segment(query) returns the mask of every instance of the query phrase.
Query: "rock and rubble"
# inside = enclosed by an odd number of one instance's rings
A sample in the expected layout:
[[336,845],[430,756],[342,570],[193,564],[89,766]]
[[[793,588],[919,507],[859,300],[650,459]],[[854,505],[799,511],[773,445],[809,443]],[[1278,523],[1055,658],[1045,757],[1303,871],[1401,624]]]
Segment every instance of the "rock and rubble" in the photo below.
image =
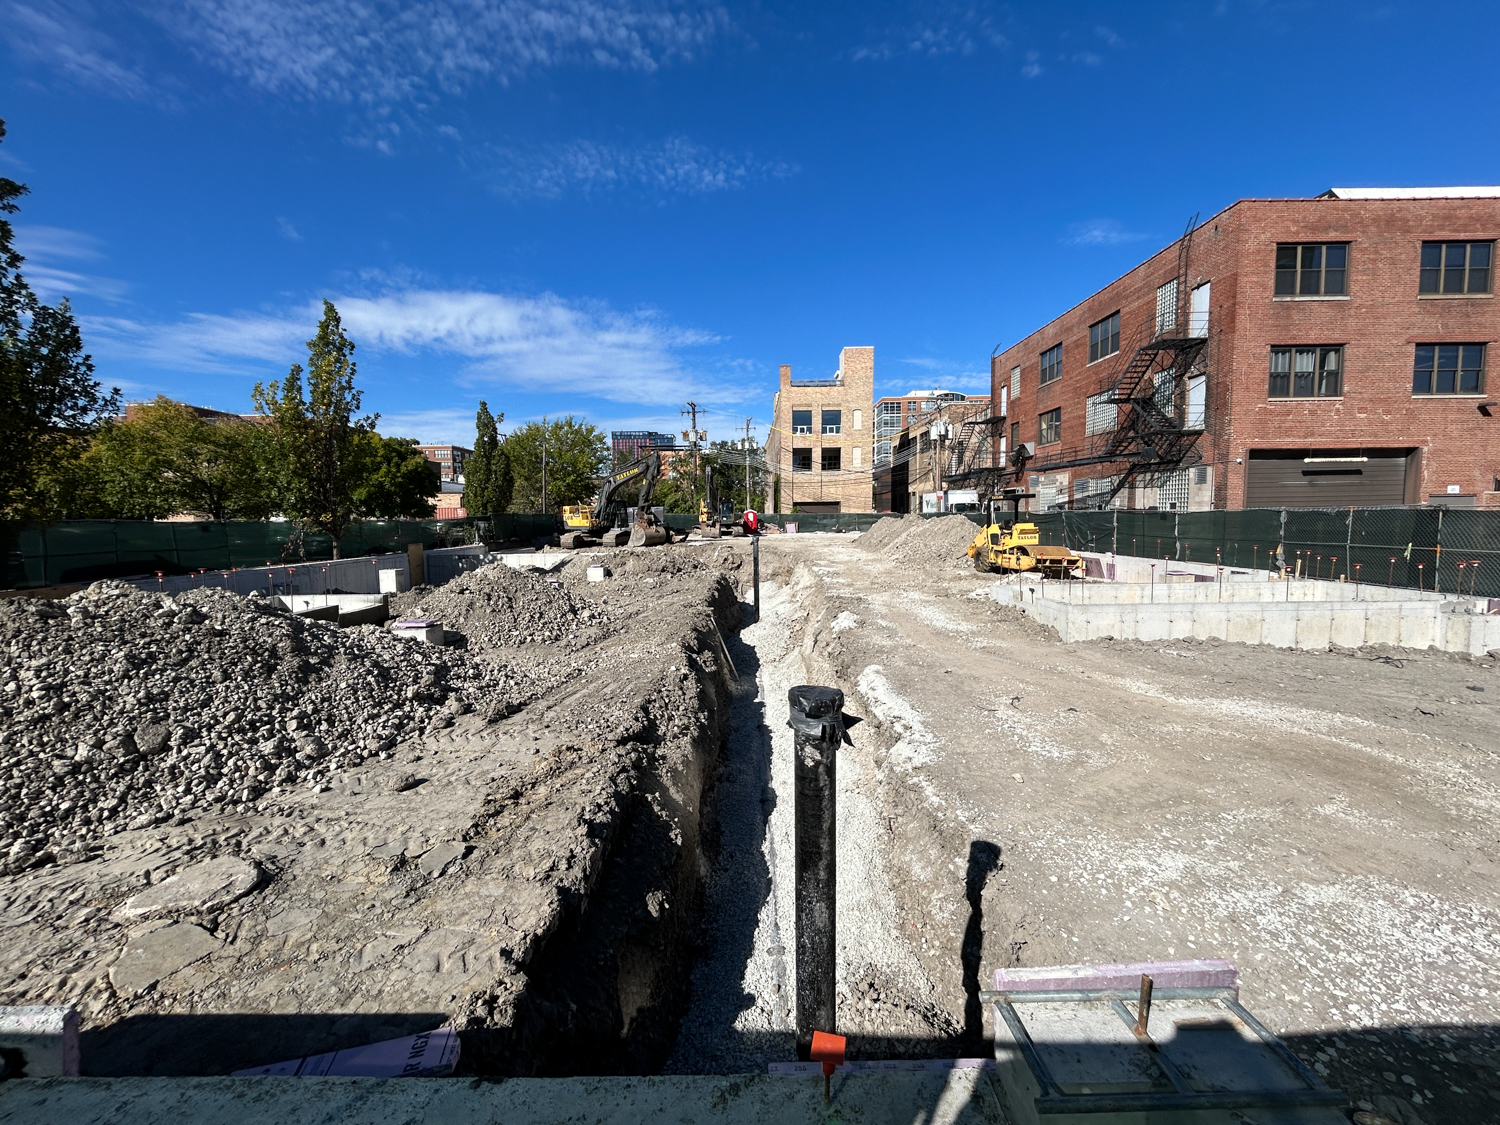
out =
[[241,810],[388,752],[399,738],[412,735],[478,687],[461,655],[436,648],[419,651],[372,627],[341,631],[329,624],[293,617],[272,600],[206,588],[167,598],[116,582],[101,582],[58,602],[17,598],[0,602],[0,768],[10,781],[0,792],[0,857],[7,872],[75,858],[112,832],[175,822],[211,811]]
[[610,553],[611,581],[586,584],[580,563],[550,577],[491,566],[400,599],[399,613],[442,619],[454,648],[401,640],[371,626],[348,630],[295,618],[263,601],[205,589],[171,599],[103,582],[61,602],[0,602],[0,761],[11,781],[1,813],[10,864],[0,876],[0,1004],[73,1003],[83,1013],[85,1073],[210,1074],[453,1024],[463,1033],[465,1066],[477,1073],[557,1073],[600,1065],[649,1070],[667,1047],[684,989],[678,967],[691,936],[702,867],[700,832],[713,783],[729,667],[723,636],[739,624],[732,547],[665,556],[660,550]]

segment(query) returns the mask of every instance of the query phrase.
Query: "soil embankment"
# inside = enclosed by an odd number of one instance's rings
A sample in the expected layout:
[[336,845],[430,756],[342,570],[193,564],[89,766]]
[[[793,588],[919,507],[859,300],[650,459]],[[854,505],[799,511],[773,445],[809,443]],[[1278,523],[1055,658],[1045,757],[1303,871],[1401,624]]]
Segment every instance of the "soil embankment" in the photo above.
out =
[[[736,548],[579,555],[551,577],[491,566],[440,589],[407,594],[401,609],[444,620],[454,646],[440,649],[292,618],[255,601],[207,591],[173,600],[102,584],[57,604],[0,602],[7,642],[0,764],[18,783],[5,814],[8,874],[0,878],[0,922],[8,936],[0,973],[0,1004],[74,1003],[83,1014],[86,1074],[213,1074],[456,1023],[464,1037],[464,1069],[481,1073],[650,1072],[664,1055],[683,1002],[681,964],[700,892],[702,811],[711,792],[730,682],[724,635],[738,626]],[[602,585],[583,581],[587,561],[606,561],[614,576]]]

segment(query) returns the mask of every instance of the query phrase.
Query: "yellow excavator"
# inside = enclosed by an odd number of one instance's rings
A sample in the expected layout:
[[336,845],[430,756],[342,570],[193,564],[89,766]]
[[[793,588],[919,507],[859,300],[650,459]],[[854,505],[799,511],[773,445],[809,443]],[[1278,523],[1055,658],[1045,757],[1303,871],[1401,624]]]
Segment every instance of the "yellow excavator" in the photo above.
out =
[[[592,508],[583,505],[564,509],[565,532],[560,537],[560,545],[568,550],[603,544],[607,547],[660,545],[670,541],[670,533],[652,505],[654,491],[661,474],[661,453],[653,452],[604,478]],[[626,489],[639,482],[636,505],[627,507]]]
[[[1019,520],[1019,503],[1035,496],[1020,489],[1004,489],[1001,496],[989,500],[987,525],[978,532],[966,551],[981,572],[1021,573],[1034,570],[1049,578],[1084,577],[1084,561],[1068,547],[1039,545],[1039,529],[1035,523]],[[1010,518],[1003,518],[998,505],[1011,503]]]

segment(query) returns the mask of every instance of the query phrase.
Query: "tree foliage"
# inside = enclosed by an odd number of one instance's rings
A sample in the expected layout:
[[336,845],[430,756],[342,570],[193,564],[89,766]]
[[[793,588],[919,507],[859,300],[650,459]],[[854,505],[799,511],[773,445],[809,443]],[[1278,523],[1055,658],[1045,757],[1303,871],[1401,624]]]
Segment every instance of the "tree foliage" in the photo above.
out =
[[281,511],[306,529],[330,535],[334,541],[334,557],[338,557],[338,541],[359,512],[358,493],[369,444],[364,438],[373,432],[378,415],[357,417],[363,396],[355,387],[354,343],[344,334],[337,308],[326,298],[316,335],[308,343],[307,390],[304,396],[301,365],[293,364],[285,380],[255,385],[252,393],[257,412],[269,417],[274,432],[279,470],[277,481]]
[[[16,200],[29,190],[15,181],[0,176],[0,450],[0,514],[15,517],[46,515],[45,498],[36,487],[43,470],[78,454],[85,446],[80,439],[94,431],[120,408],[118,388],[106,395],[97,379],[66,299],[52,307],[37,300],[20,271],[24,258],[14,249],[12,225],[4,216],[18,212]],[[6,132],[0,120],[0,141]]]
[[273,453],[267,428],[234,416],[205,415],[190,407],[160,396],[154,402],[135,409],[128,421],[110,423],[101,428],[75,460],[64,460],[43,474],[43,491],[49,493],[48,506],[63,518],[159,519],[177,513],[200,513],[217,521],[265,519],[273,511],[274,496],[265,482]]
[[576,504],[593,496],[600,476],[608,462],[608,446],[604,435],[596,426],[569,416],[550,422],[532,422],[513,430],[503,443],[513,471],[515,484],[511,508],[519,511],[540,512],[544,510],[542,471],[544,444],[546,460],[546,509],[555,511],[566,505]]
[[360,466],[353,494],[354,512],[362,518],[432,519],[435,508],[434,498],[441,486],[439,470],[418,448],[415,440],[366,433],[360,435],[357,444]]
[[503,411],[497,418],[491,414],[485,401],[481,400],[476,416],[476,440],[473,454],[466,463],[464,474],[464,504],[470,515],[489,516],[505,512],[509,507],[513,496],[515,483],[510,454],[498,434],[498,424],[504,420]]

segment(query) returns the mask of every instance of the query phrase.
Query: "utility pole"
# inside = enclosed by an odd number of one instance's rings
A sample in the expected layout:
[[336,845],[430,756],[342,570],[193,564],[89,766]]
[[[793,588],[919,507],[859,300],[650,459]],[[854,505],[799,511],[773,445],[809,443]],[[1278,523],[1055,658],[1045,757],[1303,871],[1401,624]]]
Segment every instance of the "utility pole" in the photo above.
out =
[[696,419],[697,413],[700,408],[695,402],[690,401],[685,404],[686,408],[679,411],[680,415],[691,415],[691,429],[686,433],[693,456],[695,490],[698,483],[700,475],[699,442],[699,432]]
[[750,432],[753,419],[746,418],[745,425],[744,454],[745,458],[745,482],[746,498],[745,505],[747,509],[753,508],[751,493],[750,453],[752,440]]
[[547,462],[547,436],[548,432],[546,416],[542,422],[541,445],[542,505],[542,514],[548,513]]

